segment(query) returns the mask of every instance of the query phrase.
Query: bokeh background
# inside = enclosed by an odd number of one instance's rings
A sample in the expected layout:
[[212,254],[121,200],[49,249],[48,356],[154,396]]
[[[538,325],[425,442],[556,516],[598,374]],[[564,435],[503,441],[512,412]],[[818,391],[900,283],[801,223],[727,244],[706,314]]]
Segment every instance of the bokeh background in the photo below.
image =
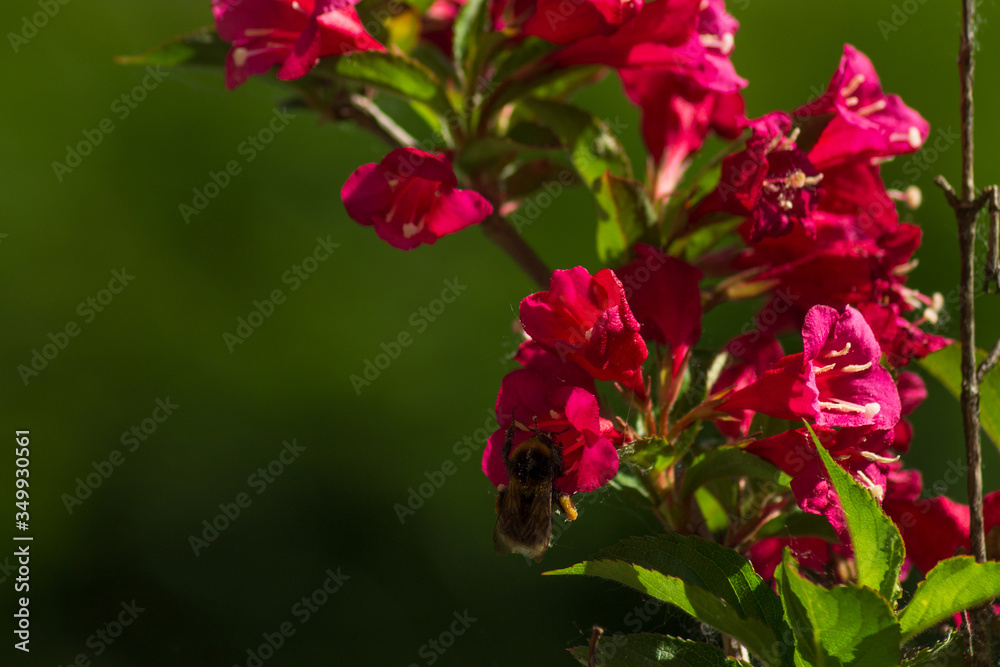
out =
[[[141,83],[146,72],[111,62],[211,21],[209,0],[146,3],[68,0],[26,44],[1,46],[5,100],[0,110],[3,156],[0,184],[0,316],[3,322],[0,413],[9,445],[15,429],[31,430],[31,654],[12,650],[12,541],[0,550],[5,664],[68,665],[82,655],[96,665],[247,665],[248,653],[288,621],[296,630],[265,665],[439,665],[570,665],[563,648],[583,643],[593,622],[618,632],[640,597],[600,581],[539,577],[542,567],[492,554],[493,489],[479,469],[479,448],[457,455],[452,446],[484,427],[517,340],[510,327],[518,303],[534,286],[475,229],[408,253],[395,250],[346,217],[338,193],[349,172],[384,155],[384,146],[367,134],[301,113],[249,164],[238,147],[267,124],[284,91],[260,80],[228,93],[219,74],[176,69],[124,118],[115,100]],[[957,2],[778,3],[744,0],[728,7],[742,23],[733,60],[750,85],[745,92],[749,114],[794,108],[824,89],[848,41],[871,56],[887,88],[929,118],[934,131],[958,132]],[[955,288],[958,256],[953,220],[931,180],[939,172],[958,182],[960,154],[957,142],[943,152],[925,155],[919,180],[926,204],[911,216],[924,227],[924,245],[911,283],[928,293]],[[1000,6],[985,1],[976,95],[977,183],[1000,182]],[[525,234],[551,267],[597,266],[590,199],[579,189],[562,195]],[[621,537],[656,529],[651,519],[608,492],[584,503],[583,515],[547,555],[545,569],[566,565]],[[958,403],[929,379],[930,399],[913,417],[917,436],[907,462],[923,470],[928,485],[962,459]],[[629,151],[641,160],[637,115],[611,77],[578,99],[603,116],[621,118]],[[222,337],[276,288],[287,300],[231,354]],[[244,168],[200,214],[185,222],[178,208],[232,159]],[[369,386],[356,393],[349,379],[404,330],[414,342]],[[16,370],[72,320],[81,330],[27,386]],[[196,556],[189,540],[242,492],[252,504]],[[449,461],[455,473],[402,525],[393,507]],[[51,165],[108,117],[114,126],[81,164],[58,180]],[[85,500],[69,511],[63,498],[116,449],[125,461]],[[282,276],[316,247],[318,236],[340,245],[294,292]],[[468,288],[419,334],[409,316],[436,299],[449,278]],[[303,623],[292,607],[338,570],[350,579]],[[79,303],[97,295],[123,267],[135,279],[89,322]],[[133,452],[120,439],[168,399],[178,406]],[[272,462],[291,439],[306,449],[263,489],[249,477]],[[980,344],[990,345],[1000,331],[1000,296],[980,298]],[[0,7],[2,32],[22,32],[24,18],[40,10],[36,1],[15,0]],[[475,620],[442,656],[422,648],[465,612]],[[109,644],[96,635],[132,600],[144,611]],[[705,347],[721,344],[747,315],[742,311],[706,330]],[[0,466],[7,517],[13,522],[13,456],[8,447]],[[1000,487],[996,449],[986,441],[987,487]],[[884,168],[888,182],[903,176],[900,160]],[[949,496],[965,501],[964,480],[948,487]],[[940,330],[954,335],[957,319],[945,320]]]

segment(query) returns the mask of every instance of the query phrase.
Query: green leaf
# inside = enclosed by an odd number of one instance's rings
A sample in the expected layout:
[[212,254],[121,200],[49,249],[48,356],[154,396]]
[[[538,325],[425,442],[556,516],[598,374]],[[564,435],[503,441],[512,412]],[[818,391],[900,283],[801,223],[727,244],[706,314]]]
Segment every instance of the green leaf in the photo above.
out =
[[[748,561],[736,552],[719,544],[696,537],[671,534],[630,538],[597,553],[593,560],[547,574],[585,574],[612,579],[676,605],[696,618],[738,638],[753,652],[766,661],[758,652],[770,650],[775,636],[781,636],[786,630],[779,601],[770,587],[754,570]],[[716,623],[721,623],[736,631],[727,630]]]
[[[961,376],[961,345],[957,343],[932,353],[919,361],[920,365],[939,381],[954,396],[960,400],[962,383]],[[983,429],[996,446],[1000,449],[1000,366],[996,366],[988,373],[980,385],[980,416]],[[982,362],[987,355],[983,350],[977,350],[977,364]]]
[[469,0],[462,8],[455,19],[453,29],[453,52],[456,71],[461,73],[463,83],[467,77],[474,77],[477,70],[475,65],[476,57],[485,30],[489,3],[485,0]]
[[784,513],[768,522],[757,532],[757,538],[762,539],[769,537],[791,538],[796,537],[813,537],[822,539],[832,543],[840,542],[826,517],[805,512],[796,509]]
[[[644,633],[640,634],[606,636],[599,641],[596,650],[597,664],[606,667],[651,667],[668,664],[680,667],[741,667],[747,663],[727,657],[723,651],[707,644],[664,635]],[[589,646],[579,646],[570,649],[571,655],[584,665],[589,665]]]
[[403,97],[426,103],[440,111],[448,110],[448,103],[444,97],[439,79],[432,71],[420,63],[401,54],[379,51],[364,51],[344,55],[339,57],[321,61],[315,70],[322,71],[329,71],[341,78],[357,83],[366,84]]
[[502,82],[509,78],[522,68],[531,64],[538,62],[560,47],[534,36],[530,36],[520,42],[516,47],[509,51],[497,61],[497,69],[493,79]]
[[744,219],[724,215],[720,220],[706,224],[702,223],[697,229],[671,243],[669,250],[669,254],[682,257],[689,262],[693,262],[713,248],[720,242],[731,234]]
[[960,611],[978,606],[993,598],[1000,597],[1000,562],[977,563],[972,556],[960,556],[941,561],[928,573],[926,579],[919,584],[912,599],[900,615],[900,622],[904,642]]
[[127,56],[115,56],[115,62],[122,65],[157,66],[176,66],[180,65],[197,66],[224,67],[230,44],[219,39],[213,28],[203,28],[196,31],[179,36],[139,54]]
[[642,183],[633,179],[617,177],[609,171],[603,174],[593,191],[598,207],[597,249],[598,255],[602,262],[611,263],[620,259],[637,239],[641,238],[645,229],[655,224],[655,214],[652,204],[647,197]]
[[675,605],[693,617],[737,639],[766,665],[776,665],[780,664],[770,653],[776,644],[775,633],[761,621],[755,618],[741,618],[736,610],[704,589],[673,576],[668,576],[637,565],[617,560],[596,560],[583,562],[568,568],[544,573],[550,575],[572,574],[596,576],[629,586],[645,594]]
[[713,493],[709,487],[703,486],[694,491],[694,499],[708,529],[712,533],[718,533],[727,529],[730,527],[730,515],[726,508],[722,503]]
[[819,442],[811,427],[806,425],[840,500],[853,544],[859,584],[876,590],[888,600],[896,600],[901,592],[898,580],[905,554],[904,546],[897,527],[885,514],[872,495],[833,460],[825,448]]
[[901,654],[899,625],[887,600],[872,589],[859,587],[852,584],[826,589],[810,582],[799,574],[790,550],[786,549],[783,563],[776,572],[776,579],[785,611],[785,619],[794,636],[795,663],[797,667],[833,667],[842,665],[854,667],[885,667],[899,664]]
[[769,462],[738,447],[729,446],[716,448],[698,456],[685,473],[682,488],[682,496],[686,498],[707,481],[723,477],[738,476],[747,476],[773,483],[785,487],[789,486],[791,477]]
[[522,106],[556,134],[567,151],[574,166],[593,194],[598,208],[598,228],[597,233],[598,255],[604,263],[620,257],[642,234],[645,229],[655,223],[655,213],[641,183],[633,179],[631,165],[614,127],[578,107],[553,100],[527,99],[522,102]]

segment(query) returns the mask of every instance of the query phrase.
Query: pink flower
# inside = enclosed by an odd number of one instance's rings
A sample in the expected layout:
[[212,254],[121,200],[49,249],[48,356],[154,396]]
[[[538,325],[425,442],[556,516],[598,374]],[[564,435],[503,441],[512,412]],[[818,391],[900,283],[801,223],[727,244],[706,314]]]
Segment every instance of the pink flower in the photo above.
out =
[[811,419],[821,426],[846,427],[868,426],[884,430],[893,428],[900,418],[900,399],[890,373],[880,365],[881,351],[872,331],[859,311],[848,306],[842,313],[828,306],[815,306],[807,313],[802,331],[804,352],[785,357],[752,384],[734,392],[719,409],[729,413],[750,409],[782,419]]
[[758,575],[767,581],[772,581],[777,567],[782,561],[785,546],[790,548],[795,556],[800,566],[819,572],[825,571],[830,561],[834,546],[820,538],[785,538],[773,537],[761,540],[748,548],[745,555],[750,561]]
[[737,76],[729,59],[739,23],[726,12],[722,0],[709,0],[698,13],[695,38],[704,46],[703,58],[723,75],[706,80],[700,76],[692,76],[690,68],[667,62],[657,65],[647,65],[620,69],[619,73],[628,97],[642,109],[642,131],[647,148],[655,164],[659,165],[656,180],[656,198],[663,199],[673,193],[686,168],[689,156],[699,149],[710,129],[727,139],[735,139],[746,124],[743,99],[738,91],[747,83]]
[[[726,347],[734,362],[725,367],[709,392],[713,395],[729,387],[739,390],[752,384],[784,356],[780,343],[772,336],[763,334],[759,331],[751,331],[732,340]],[[734,410],[730,413],[737,421],[728,421],[718,420],[716,424],[720,431],[731,438],[737,438],[748,434],[755,411],[747,410]]]
[[[545,431],[560,444],[565,473],[554,481],[556,490],[569,494],[592,491],[607,483],[617,473],[619,462],[617,449],[624,439],[608,419],[600,418],[597,397],[585,387],[577,386],[552,375],[539,373],[527,368],[513,371],[503,379],[496,406],[496,413],[499,427],[489,438],[483,457],[483,471],[494,485],[507,484],[508,474],[500,452],[513,414],[519,423],[527,427],[515,429],[514,446],[532,437],[535,423],[540,431]],[[539,367],[551,369],[565,363],[548,354],[536,351],[532,354]],[[537,354],[550,356],[548,360],[538,359]]]
[[458,182],[450,163],[445,157],[425,152],[415,148],[401,148],[391,151],[380,163],[363,165],[348,178],[340,193],[349,216],[361,225],[373,225],[378,236],[397,248],[408,250],[425,243],[433,244],[441,237],[483,221],[493,210],[488,201],[476,192],[456,189]]
[[[751,443],[746,450],[764,458],[792,476],[791,488],[799,505],[804,511],[826,517],[845,545],[849,543],[849,535],[843,511],[826,471],[807,430],[803,428],[789,431]],[[886,473],[889,467],[885,458],[878,455],[890,445],[890,432],[865,428],[847,428],[839,431],[818,426],[815,431],[820,442],[834,457],[838,463],[881,502],[886,492]]]
[[468,0],[434,0],[421,17],[421,25],[420,38],[436,45],[449,59],[452,55],[454,22],[462,8]]
[[610,35],[617,31],[621,25],[634,17],[642,6],[642,0],[538,0],[534,11],[523,24],[521,31],[524,36],[535,36],[555,44],[565,45],[571,44],[591,35]]
[[383,46],[366,32],[354,8],[355,0],[213,0],[212,7],[219,36],[233,45],[226,62],[226,87],[232,89],[244,83],[249,76],[265,73],[275,65],[280,65],[278,77],[285,80],[300,78],[309,72],[322,57],[366,50],[384,50]]
[[638,393],[642,393],[641,365],[647,356],[647,348],[639,333],[640,327],[629,307],[622,284],[611,270],[605,268],[592,276],[583,266],[567,270],[553,271],[549,290],[528,296],[520,303],[520,319],[526,333],[546,349],[577,364],[597,379],[618,382]]
[[814,235],[814,229],[810,216],[818,204],[817,188],[822,178],[809,160],[786,135],[791,128],[791,119],[782,112],[775,112],[749,122],[752,132],[745,150],[729,156],[723,160],[719,183],[715,190],[698,205],[691,215],[692,223],[710,212],[723,211],[736,215],[751,217],[750,242],[755,243],[766,237],[782,236],[791,232],[795,223],[799,223],[810,236]]
[[[884,505],[885,512],[896,524],[904,541],[907,559],[919,568],[925,574],[940,561],[962,553],[970,553],[969,507],[954,501],[942,495],[928,498],[920,498],[923,482],[919,471],[901,469],[901,464],[894,464],[889,476],[889,486]],[[984,496],[984,525],[986,534],[1000,525],[1000,491],[995,491]],[[998,554],[989,554],[989,558],[996,558]]]
[[701,293],[698,285],[702,275],[701,271],[682,260],[669,256],[659,249],[643,244],[635,244],[636,259],[614,271],[623,284],[628,304],[636,318],[641,324],[641,333],[644,338],[654,340],[669,347],[673,360],[673,371],[674,377],[683,368],[691,349],[701,335]]
[[[920,376],[912,372],[902,372],[897,379],[897,388],[900,395],[901,405],[901,416],[905,416],[913,412],[919,404],[927,398],[927,392],[925,384]],[[894,427],[892,448],[903,455],[909,450],[913,434],[913,428],[909,421],[902,419]]]
[[834,114],[810,153],[810,159],[820,169],[846,161],[886,157],[913,152],[921,146],[929,133],[929,124],[914,110],[906,106],[898,96],[884,94],[879,79],[870,60],[851,45],[845,45],[842,60],[825,93],[821,97],[797,109],[793,115],[806,117]]

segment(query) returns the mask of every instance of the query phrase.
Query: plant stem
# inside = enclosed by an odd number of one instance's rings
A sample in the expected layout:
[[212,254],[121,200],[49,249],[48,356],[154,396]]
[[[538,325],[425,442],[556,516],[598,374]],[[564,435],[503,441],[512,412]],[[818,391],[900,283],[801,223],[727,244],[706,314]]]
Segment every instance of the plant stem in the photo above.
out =
[[510,224],[506,219],[495,213],[489,216],[481,225],[488,238],[508,254],[528,276],[542,289],[548,289],[552,272],[535,252]]
[[[963,21],[958,61],[961,87],[960,115],[961,120],[962,173],[961,194],[959,198],[942,176],[935,180],[942,187],[955,213],[960,247],[960,324],[962,385],[961,402],[969,477],[968,488],[970,511],[970,543],[977,562],[982,563],[986,560],[984,527],[979,402],[979,375],[976,360],[975,321],[975,252],[977,215],[986,203],[985,196],[977,199],[974,178],[973,102],[974,63],[973,42],[976,18],[975,0],[962,0],[962,15]],[[966,663],[971,667],[985,667],[991,663],[989,626],[992,613],[987,605],[970,613],[970,636],[972,651]]]

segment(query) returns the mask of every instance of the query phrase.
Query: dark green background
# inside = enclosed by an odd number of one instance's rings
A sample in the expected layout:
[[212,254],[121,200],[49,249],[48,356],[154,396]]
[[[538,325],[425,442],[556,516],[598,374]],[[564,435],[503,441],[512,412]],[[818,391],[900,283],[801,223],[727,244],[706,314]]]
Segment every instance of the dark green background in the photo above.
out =
[[[451,446],[484,425],[517,340],[510,327],[518,301],[534,288],[475,228],[405,254],[346,218],[338,193],[349,172],[384,155],[384,147],[364,133],[301,114],[249,165],[237,147],[266,124],[284,92],[260,80],[228,93],[219,74],[174,70],[125,120],[114,114],[112,103],[142,81],[143,70],[113,65],[112,55],[135,52],[212,20],[208,0],[147,3],[71,0],[16,55],[5,39],[3,69],[0,283],[3,330],[0,400],[8,448],[15,429],[31,429],[31,655],[12,650],[12,577],[3,581],[2,660],[31,665],[69,664],[80,652],[100,665],[244,665],[247,650],[289,620],[297,631],[266,665],[428,664],[417,652],[465,610],[478,620],[436,663],[442,665],[569,665],[562,649],[581,643],[593,622],[619,632],[639,596],[597,581],[540,578],[541,567],[492,553],[493,491],[474,458],[462,462]],[[938,129],[957,131],[957,2],[908,2],[913,15],[886,39],[879,26],[900,4],[855,1],[822,3],[736,2],[729,9],[742,23],[733,60],[751,84],[745,92],[750,114],[794,108],[825,88],[847,41],[871,55],[887,90],[899,93]],[[914,216],[926,232],[912,284],[928,292],[953,290],[958,272],[954,222],[930,180],[941,172],[957,183],[960,157],[956,142],[920,175],[926,203]],[[592,204],[579,189],[559,198],[525,234],[552,267],[596,266]],[[987,1],[977,84],[977,183],[1000,182],[999,7]],[[654,528],[653,521],[608,493],[584,504],[581,519],[547,555],[546,568],[566,565],[621,537]],[[931,381],[931,399],[915,414],[916,438],[909,462],[923,469],[929,485],[962,458],[958,404]],[[356,394],[348,379],[403,330],[415,333],[408,316],[438,296],[444,280],[456,278],[469,288],[369,387]],[[612,77],[579,99],[599,114],[623,119],[629,148],[639,160],[638,119]],[[253,504],[196,558],[187,540],[242,491],[250,491]],[[276,287],[289,298],[231,355],[221,337]],[[83,329],[27,387],[15,370],[71,319]],[[233,158],[244,171],[187,225],[177,208]],[[60,499],[114,450],[123,450],[125,462],[71,515]],[[403,526],[392,507],[449,459],[458,470]],[[321,585],[327,568],[338,568],[351,579],[303,626],[291,614],[292,604]],[[107,116],[116,128],[60,184],[51,165]],[[294,438],[307,449],[261,496],[248,487],[248,477],[277,456],[283,440]],[[341,246],[299,290],[291,292],[280,276],[312,251],[319,235]],[[146,611],[98,658],[86,641],[132,599]],[[135,453],[120,444],[121,434],[151,415],[155,400],[168,397],[180,406]],[[106,286],[112,270],[125,267],[136,279],[86,325],[76,306]],[[991,344],[1000,330],[1000,296],[980,299],[980,344]],[[17,32],[37,4],[18,0],[0,8],[0,29]],[[0,456],[0,496],[13,523],[13,454]],[[705,332],[705,346],[719,345],[743,322],[743,312]],[[987,486],[998,486],[995,449],[988,445]],[[890,183],[902,173],[900,160],[884,169]],[[964,500],[964,480],[948,488],[949,495]]]

